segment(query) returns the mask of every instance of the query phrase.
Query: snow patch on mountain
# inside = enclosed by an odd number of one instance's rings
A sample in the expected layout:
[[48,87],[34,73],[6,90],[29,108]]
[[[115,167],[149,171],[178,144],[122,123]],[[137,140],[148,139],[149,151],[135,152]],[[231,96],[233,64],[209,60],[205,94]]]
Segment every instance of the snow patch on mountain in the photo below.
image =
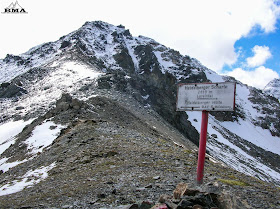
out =
[[20,113],[21,115],[25,115],[41,108],[49,109],[54,106],[56,100],[61,97],[62,93],[70,93],[79,92],[80,87],[90,84],[94,84],[96,80],[102,73],[94,68],[88,66],[77,61],[59,60],[61,61],[56,60],[49,65],[48,70],[48,76],[43,77],[42,79],[38,79],[28,84],[24,87],[28,90],[28,94],[22,95],[21,100],[17,101],[5,100],[1,101],[2,104],[0,108],[2,112],[11,115],[18,112],[16,108],[20,106],[22,109]]
[[213,71],[209,69],[204,69],[204,73],[205,73],[207,78],[212,82],[218,82],[216,83],[221,82],[225,82],[225,81],[222,76]]
[[280,155],[280,141],[279,137],[272,136],[269,130],[265,130],[260,127],[256,126],[255,126],[248,120],[241,120],[237,121],[233,122],[223,122],[223,127],[229,130],[234,133],[237,133],[237,135],[246,140],[266,150],[274,153]]
[[[3,157],[5,158],[0,159],[0,168],[3,172],[7,172],[8,170],[33,158],[36,153],[42,152],[44,148],[48,147],[56,139],[60,132],[65,126],[58,124],[53,123],[55,122],[49,121],[44,121],[42,124],[37,126],[33,131],[31,136],[27,139],[26,139],[24,143],[27,144],[27,149],[29,150],[29,154],[34,155],[28,159],[25,159],[21,161],[8,162],[9,158]],[[1,140],[5,142],[0,145],[1,154],[13,144],[15,143],[16,139],[16,135],[22,131],[23,127],[31,123],[33,119],[24,122],[23,120],[15,121],[11,121],[1,125],[0,130],[1,136]]]
[[58,49],[60,45],[57,41],[57,43],[48,43],[40,45],[36,47],[34,47],[27,52],[18,56],[8,55],[7,55],[5,59],[1,60],[0,61],[0,83],[7,82],[11,81],[14,78],[28,71],[32,68],[38,67],[43,65],[47,63],[56,58],[56,54],[57,55],[62,51]]
[[[209,115],[208,126],[208,134],[207,149],[210,155],[226,164],[231,167],[239,171],[248,175],[254,176],[266,181],[271,181],[272,179],[280,184],[280,173],[267,166],[262,163],[257,159],[249,155],[246,151],[251,149],[247,147],[248,150],[244,150],[235,145],[226,138],[227,132],[229,131],[242,137],[245,133],[252,133],[246,128],[253,125],[249,122],[243,121],[242,124],[235,122],[220,122],[213,117],[214,116]],[[201,112],[188,112],[189,118],[195,128],[200,131],[201,127]],[[256,136],[259,140],[260,139],[264,140],[262,132],[256,132],[252,138]],[[279,154],[279,143],[277,143],[274,150],[276,150]],[[234,127],[241,128],[237,131],[232,131],[231,127],[236,128]],[[225,123],[227,123],[228,130],[224,131],[224,127]],[[261,171],[263,175],[257,174],[256,170]],[[261,143],[260,146],[263,144],[266,145],[266,143]],[[245,124],[247,124],[247,126],[241,126]],[[239,162],[243,160],[243,163]],[[279,141],[279,139],[274,139]]]
[[280,79],[275,79],[271,81],[265,86],[266,87],[262,90],[266,93],[276,98],[280,101]]
[[130,40],[128,39],[124,39],[126,47],[127,47],[128,51],[129,54],[134,64],[135,71],[138,72],[139,70],[139,59],[138,61],[137,57],[134,52],[135,45],[136,45],[134,41],[135,41],[134,38]]
[[156,56],[158,60],[161,65],[162,73],[165,73],[165,71],[169,71],[169,73],[172,69],[172,67],[175,67],[174,63],[170,60],[164,59],[163,56],[163,52],[159,51],[155,51],[154,53]]
[[25,142],[28,145],[27,150],[28,148],[30,154],[36,154],[43,151],[43,149],[47,147],[52,144],[52,142],[56,139],[59,134],[61,130],[62,129],[66,127],[55,123],[51,121],[44,121],[43,123],[35,128],[32,133],[32,136],[28,138]]
[[37,184],[48,177],[48,172],[55,167],[55,165],[57,164],[53,163],[50,165],[45,167],[41,167],[35,170],[31,170],[21,177],[18,177],[17,180],[15,180],[0,187],[0,196],[6,195],[14,193],[21,191],[25,188],[27,188],[31,187],[36,184]]
[[[21,120],[17,121],[10,121],[3,124],[0,124],[0,134],[1,132],[0,139],[0,155],[13,144],[14,144],[16,139],[15,136],[21,132],[24,127],[32,122],[34,120],[30,119],[32,120],[25,121]],[[1,160],[0,163],[1,165]]]
[[26,159],[21,161],[7,162],[9,159],[10,158],[4,158],[0,159],[0,171],[1,169],[4,173],[6,172],[10,169],[18,165],[27,161]]

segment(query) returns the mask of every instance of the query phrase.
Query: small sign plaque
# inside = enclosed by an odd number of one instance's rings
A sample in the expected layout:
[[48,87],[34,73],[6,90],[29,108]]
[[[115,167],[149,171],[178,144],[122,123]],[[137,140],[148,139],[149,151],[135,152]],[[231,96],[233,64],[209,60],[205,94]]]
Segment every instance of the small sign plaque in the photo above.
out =
[[202,110],[209,111],[234,111],[235,101],[235,95],[236,83],[230,82],[225,82],[221,83],[204,83],[182,84],[178,84],[177,101],[177,111],[204,111]]

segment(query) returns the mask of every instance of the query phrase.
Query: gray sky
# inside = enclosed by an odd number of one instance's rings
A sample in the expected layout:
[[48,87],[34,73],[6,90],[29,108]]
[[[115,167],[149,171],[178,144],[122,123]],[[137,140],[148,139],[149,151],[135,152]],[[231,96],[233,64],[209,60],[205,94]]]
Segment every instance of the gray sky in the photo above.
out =
[[[13,54],[17,55],[23,53],[32,47],[45,42],[54,41],[67,34],[79,28],[87,21],[101,20],[116,25],[122,24],[129,29],[133,36],[143,35],[152,38],[165,45],[197,59],[211,69],[220,72],[225,65],[232,65],[237,62],[240,50],[233,47],[236,41],[251,34],[252,29],[259,27],[266,34],[272,33],[276,29],[276,25],[280,10],[273,0],[172,0],[144,0],[140,1],[126,0],[81,0],[77,1],[55,0],[43,0],[39,1],[31,0],[18,0],[18,3],[29,13],[16,15],[8,14],[0,14],[1,33],[0,34],[0,58],[4,58],[7,53]],[[17,0],[0,0],[0,11],[3,12],[6,7]]]

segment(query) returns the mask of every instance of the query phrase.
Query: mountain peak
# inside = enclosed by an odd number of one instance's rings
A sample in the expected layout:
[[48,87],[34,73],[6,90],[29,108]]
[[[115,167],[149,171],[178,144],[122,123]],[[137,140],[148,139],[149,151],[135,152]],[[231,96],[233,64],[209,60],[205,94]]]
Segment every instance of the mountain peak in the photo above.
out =
[[275,78],[266,85],[263,91],[268,94],[276,98],[280,101],[280,79]]
[[82,29],[97,29],[103,31],[109,31],[107,30],[114,31],[125,31],[125,26],[122,25],[116,26],[103,21],[89,21],[85,22],[81,28]]
[[107,28],[112,27],[116,27],[114,26],[113,25],[103,21],[88,21],[84,23],[82,27],[82,28],[87,27],[96,27],[102,29],[103,27]]
[[268,83],[265,87],[265,88],[272,87],[280,87],[280,79],[278,78],[274,78],[273,80]]

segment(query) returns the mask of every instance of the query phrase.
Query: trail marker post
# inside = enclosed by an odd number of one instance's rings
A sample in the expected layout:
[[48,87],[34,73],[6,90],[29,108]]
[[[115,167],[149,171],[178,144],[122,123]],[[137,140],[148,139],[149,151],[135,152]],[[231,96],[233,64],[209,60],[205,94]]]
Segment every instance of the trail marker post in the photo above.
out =
[[202,111],[201,131],[200,135],[199,148],[197,168],[197,183],[202,185],[203,181],[204,165],[205,160],[206,148],[207,135],[208,117],[209,111],[234,111],[235,103],[235,99],[236,83],[232,82],[223,82],[221,83],[202,83],[180,84],[178,85],[177,96],[177,103],[176,105],[177,111]]

